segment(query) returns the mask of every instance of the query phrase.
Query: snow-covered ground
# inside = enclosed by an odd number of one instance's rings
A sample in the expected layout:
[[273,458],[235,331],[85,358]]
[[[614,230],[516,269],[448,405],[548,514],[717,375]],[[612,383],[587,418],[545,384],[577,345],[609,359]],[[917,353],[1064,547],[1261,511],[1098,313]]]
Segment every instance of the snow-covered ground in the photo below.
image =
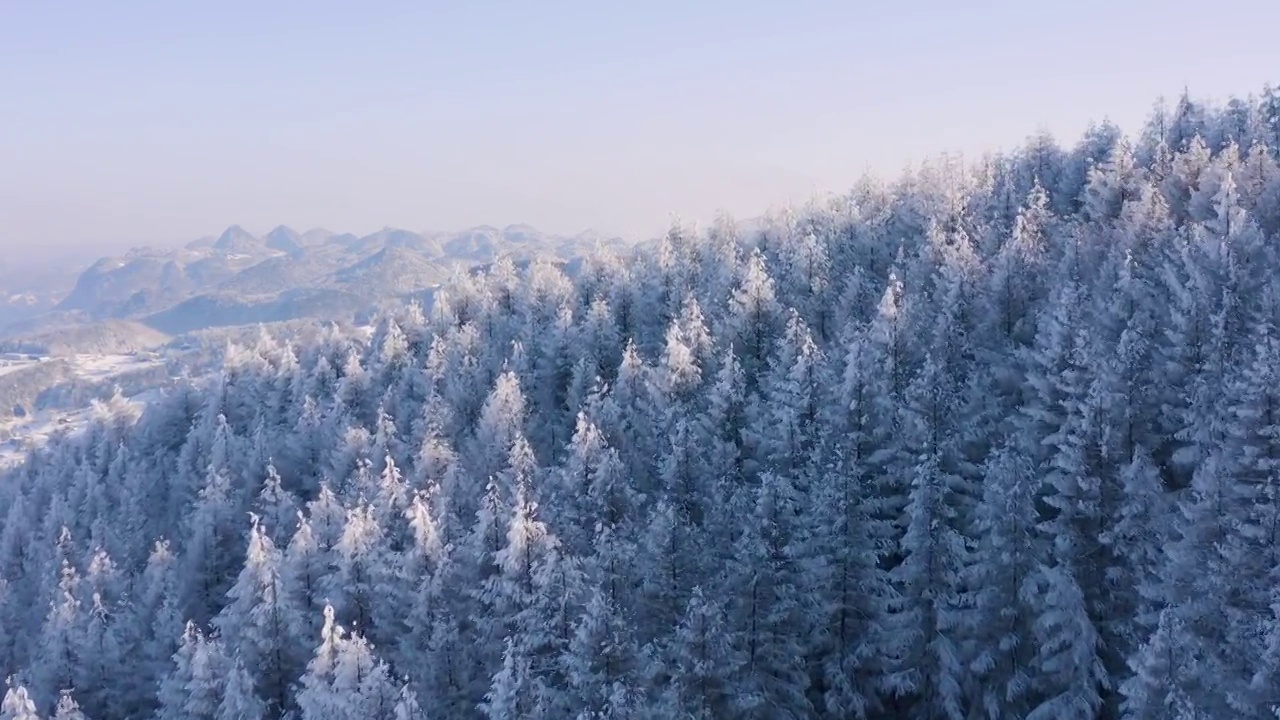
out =
[[0,420],[0,437],[7,435],[12,436],[7,440],[0,441],[0,468],[18,464],[23,460],[30,449],[43,445],[60,428],[66,428],[73,423],[83,423],[88,417],[88,408],[74,413],[65,414],[54,412],[44,412],[22,418],[11,417]]
[[[22,418],[12,417],[0,419],[0,438],[9,437],[0,441],[0,469],[22,463],[29,451],[42,446],[58,433],[73,433],[81,431],[98,410],[92,406],[75,410],[44,410]],[[150,400],[155,400],[160,390],[151,390],[126,399],[128,410],[139,414]]]
[[28,368],[44,360],[44,358],[31,358],[26,356],[14,355],[0,355],[0,376],[2,376]]
[[81,354],[57,357],[29,356],[18,354],[10,354],[0,355],[0,377],[29,369],[43,363],[59,361],[67,363],[76,378],[88,381],[99,381],[133,372],[159,367],[164,364],[164,359],[159,353],[138,353],[134,354]]
[[[45,364],[64,363],[70,370],[70,380],[63,374],[55,375],[51,382],[36,378],[32,381],[40,384],[33,390],[47,394],[51,387],[59,395],[51,406],[38,409],[26,405],[21,413],[11,414],[8,408],[0,408],[0,467],[8,466],[22,461],[30,449],[42,445],[58,432],[74,432],[92,418],[95,411],[89,398],[110,393],[113,381],[119,379],[133,394],[127,401],[137,411],[159,392],[159,388],[147,389],[146,385],[163,383],[162,377],[151,377],[148,373],[161,372],[165,362],[165,358],[155,352],[126,355],[74,355],[55,358],[14,355],[0,355],[0,376],[10,375]],[[44,383],[57,382],[56,386]]]
[[141,353],[130,355],[73,355],[68,358],[78,377],[90,380],[101,380],[125,373],[160,366],[164,362],[159,354],[151,353]]

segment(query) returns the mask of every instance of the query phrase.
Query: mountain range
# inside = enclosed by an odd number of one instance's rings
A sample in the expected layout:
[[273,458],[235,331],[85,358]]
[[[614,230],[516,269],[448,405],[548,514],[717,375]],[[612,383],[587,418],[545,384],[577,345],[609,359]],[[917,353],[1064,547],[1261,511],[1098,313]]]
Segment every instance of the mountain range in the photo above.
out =
[[348,318],[382,300],[424,295],[454,272],[494,261],[505,254],[522,261],[536,257],[565,260],[595,251],[621,248],[624,242],[589,231],[573,236],[549,235],[527,225],[481,226],[454,232],[417,232],[389,227],[364,237],[318,229],[300,232],[282,225],[259,237],[234,224],[216,237],[201,238],[176,249],[138,248],[120,256],[100,258],[80,274],[56,303],[47,298],[34,308],[35,299],[16,295],[13,303],[22,303],[23,313],[10,312],[10,326],[0,329],[0,337],[11,337],[110,320],[130,320],[171,335],[209,328],[307,318]]

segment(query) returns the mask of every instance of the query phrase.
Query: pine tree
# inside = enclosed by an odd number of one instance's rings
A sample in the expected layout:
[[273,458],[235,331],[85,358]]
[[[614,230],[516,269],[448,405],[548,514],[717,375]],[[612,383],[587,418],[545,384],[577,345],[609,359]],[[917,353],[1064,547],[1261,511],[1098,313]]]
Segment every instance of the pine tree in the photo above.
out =
[[188,621],[172,658],[170,669],[158,684],[156,719],[161,720],[175,720],[181,717],[182,708],[186,695],[186,687],[192,676],[191,662],[198,642],[203,642],[203,638],[195,624]]
[[333,555],[332,548],[321,546],[308,517],[299,512],[297,527],[284,553],[281,570],[284,591],[289,595],[288,605],[296,610],[291,622],[293,634],[310,642],[318,641],[323,608],[326,603],[328,576]]
[[[679,316],[675,322],[680,330],[680,338],[683,345],[688,351],[691,363],[698,368],[699,380],[706,380],[713,377],[717,364],[715,353],[715,339],[709,329],[703,307],[695,296],[691,293],[684,299]],[[687,381],[692,379],[691,368],[687,366],[682,375]],[[687,382],[681,384],[687,388],[692,389]]]
[[790,315],[783,335],[778,342],[769,369],[761,381],[764,404],[754,426],[750,429],[760,464],[774,472],[785,472],[799,478],[806,472],[808,461],[819,445],[819,409],[821,389],[826,383],[824,357],[803,320],[793,311]]
[[667,415],[664,419],[664,424],[669,423],[673,412],[678,412],[680,407],[687,404],[693,400],[703,378],[699,360],[686,337],[682,326],[678,319],[670,324],[666,333],[664,346],[655,373],[654,384]]
[[179,594],[178,561],[170,550],[168,541],[157,541],[151,551],[140,583],[128,608],[122,631],[122,644],[124,656],[129,658],[129,672],[123,680],[128,689],[123,693],[149,708],[156,684],[168,669],[183,628]]
[[965,628],[975,646],[970,668],[974,676],[964,691],[975,694],[972,701],[985,718],[1022,717],[1029,712],[1037,690],[1032,663],[1036,652],[1034,625],[1041,609],[1035,586],[1038,569],[1047,558],[1047,551],[1037,531],[1035,474],[1029,461],[1014,447],[1005,447],[994,453],[985,466],[983,496],[977,512],[976,527],[980,539],[971,563],[966,569],[967,584],[975,589]]
[[339,657],[345,646],[344,630],[335,623],[335,613],[332,607],[326,604],[323,615],[324,620],[318,644],[301,680],[296,702],[302,717],[308,720],[335,720],[354,716],[350,698],[341,697],[332,691]]
[[968,536],[970,519],[964,514],[972,500],[955,447],[960,437],[947,424],[956,404],[955,390],[940,360],[931,354],[909,391],[910,444],[917,456],[910,473],[910,485],[904,517],[905,530],[897,547],[902,561],[890,570],[897,597],[887,621],[895,643],[888,651],[892,668],[885,687],[898,698],[908,698],[914,714],[932,718],[954,718],[963,717],[964,646],[962,612],[963,570],[970,563],[971,541]]
[[621,458],[608,444],[603,434],[593,421],[583,413],[579,413],[575,430],[562,469],[558,474],[559,485],[548,495],[557,502],[557,534],[575,554],[582,555],[589,551],[594,525],[602,520],[611,526],[619,523],[629,516],[636,503],[626,479]]
[[51,704],[61,689],[75,687],[83,658],[82,632],[86,620],[79,596],[80,578],[74,567],[64,560],[60,570],[57,594],[52,599],[39,636],[39,644],[32,674],[35,697],[44,703]]
[[[1261,621],[1265,628],[1262,633],[1263,645],[1257,665],[1250,679],[1248,701],[1254,704],[1258,712],[1264,714],[1268,712],[1273,715],[1280,711],[1280,692],[1276,692],[1280,684],[1280,624],[1277,620],[1280,616],[1280,599],[1273,601],[1270,613]],[[1273,596],[1280,594],[1273,590]]]
[[912,463],[906,440],[907,433],[906,396],[912,369],[914,351],[909,341],[907,324],[911,309],[904,293],[905,287],[895,272],[891,272],[872,319],[865,331],[854,332],[847,339],[842,405],[837,414],[863,430],[863,434],[849,451],[867,462],[877,475],[875,518],[886,550],[896,555],[903,528],[902,519],[907,502],[909,469]]
[[[378,601],[374,606],[374,619],[383,636],[387,637],[392,651],[389,659],[397,668],[415,664],[417,651],[429,636],[431,621],[427,619],[426,625],[415,628],[414,623],[424,621],[416,616],[421,604],[434,602],[430,599],[452,548],[444,544],[437,510],[432,507],[439,493],[435,491],[429,499],[417,492],[406,508],[402,519],[412,537],[409,546],[389,558],[377,588]],[[427,608],[427,616],[435,615],[440,608]]]
[[1121,687],[1125,700],[1122,707],[1126,720],[1188,720],[1202,716],[1194,707],[1187,685],[1189,665],[1196,662],[1195,656],[1188,652],[1181,624],[1175,612],[1167,610],[1161,612],[1156,630],[1131,663],[1134,674]]
[[635,343],[627,343],[614,382],[600,404],[599,410],[592,416],[609,442],[618,452],[631,486],[639,495],[654,492],[654,462],[660,449],[655,434],[655,421],[660,415],[654,404],[653,370],[643,362]]
[[676,626],[683,608],[685,593],[691,589],[696,573],[693,567],[696,561],[690,549],[694,546],[690,524],[668,501],[662,500],[653,508],[636,544],[636,564],[631,573],[637,580],[637,595],[635,605],[640,640],[645,643],[662,640]]
[[408,538],[400,521],[408,507],[411,497],[408,485],[390,453],[384,455],[383,467],[371,496],[376,519],[380,527],[384,528],[391,550],[395,552],[402,551],[407,544]]
[[833,717],[864,717],[878,706],[878,691],[883,679],[886,636],[884,630],[893,591],[881,560],[888,530],[877,516],[881,506],[870,461],[876,430],[870,414],[870,388],[860,374],[861,357],[852,349],[850,363],[838,406],[828,421],[840,430],[838,444],[828,449],[812,492],[803,506],[811,524],[811,532],[801,551],[808,588],[814,603],[807,629],[811,644],[810,673],[813,679],[814,704]]
[[328,577],[327,594],[341,614],[349,618],[356,628],[372,633],[376,592],[387,566],[383,545],[384,534],[376,519],[372,505],[362,504],[349,512],[342,535],[334,549],[334,573]]
[[526,411],[526,404],[517,375],[509,370],[499,376],[483,407],[475,432],[475,440],[467,465],[481,482],[486,482],[497,475],[507,467],[512,450],[518,439],[523,438],[523,428]]
[[1096,717],[1102,702],[1101,692],[1107,690],[1109,681],[1099,655],[1100,639],[1092,621],[1088,615],[1084,595],[1068,571],[1059,567],[1042,566],[1036,577],[1035,596],[1041,611],[1035,622],[1033,632],[1036,654],[1031,666],[1038,702],[1027,716],[1028,720],[1049,720],[1053,718],[1069,718],[1083,720]]
[[409,689],[407,684],[401,690],[399,697],[393,710],[393,720],[427,720],[427,716],[421,708],[413,691]]
[[1119,480],[1122,494],[1118,515],[1101,538],[1117,561],[1107,568],[1107,581],[1112,590],[1112,607],[1117,616],[1106,620],[1113,629],[1111,633],[1119,642],[1116,652],[1131,659],[1154,630],[1162,599],[1161,576],[1165,561],[1163,549],[1169,541],[1171,506],[1165,493],[1159,471],[1144,448],[1138,445],[1130,462],[1121,468]]
[[530,499],[527,487],[523,483],[517,486],[516,504],[507,525],[505,546],[493,556],[497,572],[486,580],[481,598],[486,616],[474,619],[485,639],[494,644],[506,642],[501,669],[494,667],[490,696],[503,697],[505,683],[528,688],[529,697],[520,701],[533,704],[520,707],[544,706],[549,700],[540,694],[558,686],[552,680],[558,670],[554,666],[561,650],[552,611],[557,599],[548,589],[558,562],[558,543],[537,516],[537,504]]
[[1112,147],[1105,158],[1092,164],[1087,171],[1085,183],[1081,193],[1082,211],[1086,218],[1097,223],[1105,223],[1118,217],[1125,202],[1136,196],[1139,171],[1132,147],[1126,139],[1121,138]]
[[446,542],[455,543],[462,531],[461,518],[475,511],[475,498],[461,492],[466,474],[460,466],[460,461],[446,430],[454,414],[438,395],[431,394],[424,403],[421,431],[422,438],[416,456],[409,483],[414,493],[429,493],[432,497],[438,513],[437,521],[441,524],[440,532]]
[[173,658],[174,666],[170,674],[163,679],[159,687],[157,720],[180,720],[186,718],[194,720],[214,720],[224,693],[224,681],[227,662],[216,642],[205,637],[193,623],[189,622]]
[[70,691],[64,690],[61,694],[54,710],[53,720],[88,720],[86,715],[81,711],[79,706],[73,697]]
[[[573,310],[567,304],[557,307],[553,317],[542,317],[541,312],[522,324],[521,333],[525,342],[534,350],[529,375],[530,400],[533,413],[543,418],[543,422],[530,427],[531,439],[536,447],[551,449],[555,454],[561,449],[568,437],[573,416],[567,407],[573,366],[569,350],[574,322]],[[547,274],[563,279],[558,270],[548,270]]]
[[451,569],[459,587],[466,588],[465,594],[452,613],[440,619],[433,633],[440,632],[447,648],[452,644],[453,636],[474,638],[463,647],[462,658],[448,666],[448,685],[467,698],[466,705],[469,709],[478,705],[488,691],[493,674],[502,662],[502,645],[507,634],[499,616],[491,610],[494,599],[488,590],[501,572],[496,559],[505,542],[505,525],[502,520],[498,488],[491,481],[480,501],[470,533],[465,540]]
[[4,720],[39,720],[35,704],[28,694],[26,688],[20,685],[14,686],[9,682],[3,699],[0,703],[0,717]]
[[[213,622],[223,645],[245,668],[254,668],[248,691],[262,706],[262,711],[274,717],[285,711],[290,705],[290,685],[305,666],[299,652],[309,639],[300,634],[295,618],[299,612],[285,586],[281,555],[257,517],[252,515],[252,524],[244,567],[228,594],[229,602]],[[248,702],[248,698],[235,700],[236,707]]]
[[226,678],[226,686],[215,716],[215,720],[260,720],[267,716],[267,708],[254,690],[254,680],[238,659],[230,669]]
[[129,704],[122,694],[120,685],[121,673],[126,658],[122,653],[118,620],[105,606],[101,594],[94,592],[87,605],[87,616],[82,619],[83,624],[79,631],[75,687],[81,689],[79,699],[90,714],[96,717],[110,717],[123,713]]
[[728,569],[729,577],[726,590],[734,600],[729,612],[732,631],[743,663],[734,679],[733,692],[736,712],[742,717],[797,718],[810,716],[812,709],[807,697],[808,677],[803,662],[805,651],[799,631],[802,625],[797,565],[789,552],[798,538],[794,527],[797,497],[786,475],[765,475],[755,491],[745,487],[742,492],[754,494],[754,512],[744,527]]
[[609,596],[609,590],[596,588],[592,593],[577,627],[565,659],[567,677],[572,699],[570,706],[577,718],[625,718],[633,716],[637,699],[635,659],[637,655],[632,633],[625,618]]
[[1001,334],[1010,343],[1016,345],[1028,345],[1035,334],[1037,319],[1033,310],[1043,302],[1045,291],[1044,275],[1052,215],[1048,208],[1048,196],[1038,183],[1032,190],[1016,216],[1011,237],[1001,245],[991,264],[987,294],[988,302]]
[[1206,364],[1192,388],[1194,415],[1187,416],[1191,424],[1179,435],[1186,443],[1184,456],[1202,455],[1193,470],[1190,488],[1179,498],[1175,529],[1178,538],[1168,547],[1168,561],[1163,571],[1163,599],[1175,614],[1188,651],[1195,659],[1182,679],[1194,711],[1211,716],[1234,713],[1233,700],[1244,695],[1247,675],[1232,624],[1230,599],[1235,585],[1235,560],[1230,549],[1239,541],[1243,484],[1238,482],[1240,458],[1229,444],[1230,426],[1227,414],[1228,397],[1223,340],[1225,324],[1220,313],[1212,321]]
[[[1280,561],[1275,541],[1280,538],[1280,409],[1277,381],[1280,368],[1276,355],[1280,345],[1269,322],[1258,327],[1253,361],[1244,371],[1234,392],[1236,421],[1232,428],[1233,444],[1242,456],[1242,470],[1237,480],[1240,497],[1239,526],[1228,549],[1233,578],[1239,586],[1231,592],[1234,634],[1225,641],[1236,645],[1246,664],[1254,669],[1249,693],[1241,693],[1237,701],[1246,706],[1255,705],[1259,713],[1280,707],[1280,694],[1274,690],[1279,675],[1280,646],[1275,622],[1280,576]],[[1254,578],[1265,578],[1267,582],[1257,583]]]
[[[1087,364],[1087,340],[1077,333],[1072,341],[1065,367],[1052,381],[1059,396],[1060,421],[1041,442],[1048,454],[1041,468],[1048,486],[1043,500],[1053,511],[1040,527],[1053,546],[1052,564],[1071,579],[1083,595],[1085,617],[1079,621],[1093,623],[1095,634],[1105,631],[1104,622],[1109,613],[1110,590],[1104,576],[1106,567],[1115,565],[1101,539],[1110,512],[1101,477],[1105,468],[1101,458],[1102,444],[1098,434],[1102,403],[1084,384],[1092,371]],[[1109,672],[1118,672],[1124,656],[1114,651],[1114,638],[1100,636],[1098,649],[1110,663]]]
[[405,620],[406,628],[399,652],[401,663],[396,667],[419,668],[413,678],[417,694],[439,714],[446,716],[469,713],[476,706],[470,691],[469,680],[473,669],[470,665],[469,647],[463,640],[469,618],[464,615],[469,608],[450,593],[456,582],[465,576],[459,570],[454,552],[443,556],[433,572],[423,577],[417,587],[416,600]]
[[746,477],[744,440],[743,435],[747,422],[747,392],[745,374],[734,353],[729,351],[709,390],[705,410],[697,420],[696,432],[705,439],[706,474],[708,478],[734,487]]
[[743,661],[725,621],[723,604],[706,596],[700,587],[694,587],[686,611],[668,649],[665,673],[671,680],[659,702],[660,715],[667,717],[685,717],[704,720],[732,715],[734,701],[733,684]]
[[893,670],[887,679],[887,687],[894,695],[913,698],[911,705],[916,716],[934,718],[963,718],[963,659],[959,637],[960,573],[966,562],[965,538],[955,528],[955,511],[949,502],[948,475],[940,468],[937,457],[925,457],[914,471],[907,513],[908,522],[902,545],[903,562],[891,571],[899,598],[890,612],[890,627],[897,646],[891,651]]
[[483,717],[493,720],[508,720],[516,718],[538,717],[538,707],[532,675],[531,659],[521,653],[520,648],[516,646],[513,639],[509,637],[506,641],[506,647],[503,653],[501,669],[494,676],[492,686],[479,707]]
[[763,254],[757,248],[747,259],[738,286],[731,298],[727,332],[734,345],[735,354],[742,366],[750,389],[754,386],[756,378],[766,365],[769,353],[782,326],[781,309],[776,297],[774,283],[768,272]]
[[261,519],[272,542],[278,547],[286,546],[296,526],[299,505],[293,493],[283,487],[281,478],[273,463],[269,463],[266,478],[255,502],[255,511]]
[[193,511],[189,516],[182,556],[187,569],[184,575],[190,583],[185,592],[186,603],[185,614],[201,623],[208,622],[221,606],[221,601],[234,580],[239,557],[243,551],[238,539],[240,535],[234,528],[238,526],[240,508],[229,465],[231,433],[225,417],[220,416],[212,444],[210,461]]
[[400,700],[401,689],[392,683],[387,666],[375,658],[368,643],[359,635],[346,636],[345,631],[334,623],[334,612],[326,606],[321,642],[301,681],[302,686],[296,701],[303,720],[355,720],[359,718],[391,718]]

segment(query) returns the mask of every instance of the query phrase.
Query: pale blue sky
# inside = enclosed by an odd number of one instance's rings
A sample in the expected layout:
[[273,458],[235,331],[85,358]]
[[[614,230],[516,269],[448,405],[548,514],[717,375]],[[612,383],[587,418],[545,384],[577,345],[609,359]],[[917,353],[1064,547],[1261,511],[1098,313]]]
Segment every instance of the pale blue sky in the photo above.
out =
[[1184,86],[1211,99],[1252,92],[1280,78],[1280,2],[1269,0],[1190,2],[1163,0],[815,2],[556,2],[245,2],[0,0],[0,246],[23,253],[92,243],[96,248],[185,241],[237,222],[258,233],[278,224],[362,232],[390,225],[417,230],[525,222],[559,233],[589,228],[637,236],[659,233],[673,213],[702,222],[722,208],[744,218],[818,192],[846,190],[866,169],[889,176],[931,154],[1010,147],[1041,127],[1072,143],[1091,120],[1108,116],[1128,130],[1136,129],[1157,95],[1175,96]]

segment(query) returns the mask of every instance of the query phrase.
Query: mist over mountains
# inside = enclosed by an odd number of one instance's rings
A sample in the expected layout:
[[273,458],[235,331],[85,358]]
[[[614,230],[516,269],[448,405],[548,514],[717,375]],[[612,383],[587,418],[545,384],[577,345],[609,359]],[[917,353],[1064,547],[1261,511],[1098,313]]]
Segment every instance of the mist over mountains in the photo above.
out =
[[300,232],[282,225],[258,237],[235,224],[216,237],[202,238],[179,248],[143,248],[97,260],[75,278],[64,266],[61,273],[35,288],[22,280],[25,268],[0,274],[0,289],[15,288],[3,296],[7,306],[0,310],[0,336],[45,332],[54,328],[107,320],[133,320],[170,335],[208,328],[308,318],[348,318],[385,300],[422,296],[454,273],[493,261],[505,253],[520,261],[540,256],[564,261],[594,251],[622,248],[624,241],[588,231],[574,236],[549,235],[527,225],[481,226],[455,232],[414,232],[390,227],[363,237],[319,229]]

